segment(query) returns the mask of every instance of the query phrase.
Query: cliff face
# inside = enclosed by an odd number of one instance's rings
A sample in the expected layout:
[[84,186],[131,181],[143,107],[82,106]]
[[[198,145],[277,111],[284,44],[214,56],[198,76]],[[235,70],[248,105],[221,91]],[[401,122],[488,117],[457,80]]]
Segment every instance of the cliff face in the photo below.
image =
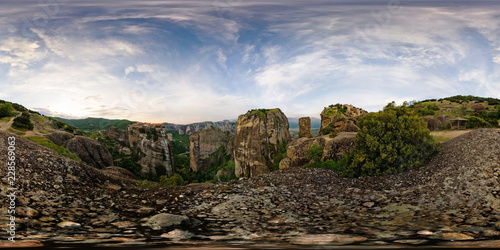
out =
[[[173,175],[174,170],[173,157],[173,147],[169,140],[164,127],[156,127],[149,124],[144,124],[136,125],[134,124],[129,126],[128,131],[128,135],[129,143],[135,153],[138,151],[141,157],[138,163],[142,166],[142,173],[150,173],[154,175],[161,175],[165,174],[169,177]],[[156,171],[158,170],[162,171],[159,173]],[[163,170],[158,168],[163,167]]]
[[329,134],[331,130],[336,133],[343,132],[357,132],[359,128],[356,125],[359,118],[369,113],[366,111],[347,104],[341,105],[340,103],[335,105],[330,105],[329,107],[325,107],[321,114],[321,122],[320,135],[324,135]]
[[231,137],[229,132],[225,132],[218,128],[212,127],[191,134],[189,138],[190,140],[190,166],[195,172],[203,171],[208,167],[206,163],[210,161],[210,157],[212,153],[216,152],[219,148],[224,147],[226,152],[232,152],[232,146]]
[[291,139],[288,128],[289,128],[288,119],[280,109],[275,109],[267,110],[261,109],[259,110],[253,110],[239,116],[237,124],[237,131],[234,140],[234,147],[233,154],[235,166],[235,172],[236,176],[247,176],[252,177],[263,173],[272,169],[274,165],[279,163],[274,160],[280,143],[291,141]]
[[308,137],[308,138],[312,137],[311,132],[311,121],[310,117],[303,117],[299,119],[299,138]]
[[168,130],[172,130],[177,131],[180,135],[184,135],[188,134],[189,135],[193,133],[198,132],[204,129],[211,127],[219,128],[220,130],[229,132],[233,136],[236,132],[236,123],[232,122],[228,120],[223,120],[225,121],[213,122],[209,121],[205,122],[196,123],[185,125],[170,124],[166,124],[166,129]]
[[53,141],[56,145],[62,146],[66,148],[70,151],[78,155],[79,158],[85,163],[91,166],[98,168],[104,168],[109,166],[113,166],[113,160],[111,155],[108,150],[97,141],[86,137],[80,136],[75,136],[69,133],[61,131],[58,131],[53,133],[46,136],[49,140]]

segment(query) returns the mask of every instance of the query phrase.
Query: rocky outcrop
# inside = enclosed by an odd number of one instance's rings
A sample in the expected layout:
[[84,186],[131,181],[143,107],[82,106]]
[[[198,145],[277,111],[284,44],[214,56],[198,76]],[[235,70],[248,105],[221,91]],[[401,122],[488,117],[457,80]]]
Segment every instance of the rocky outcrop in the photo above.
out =
[[321,161],[332,160],[338,160],[346,153],[354,148],[354,140],[357,133],[351,132],[340,132],[336,137],[332,138],[328,136],[320,136],[313,138],[300,138],[290,142],[287,146],[287,157],[280,162],[279,167],[281,169],[292,167],[300,167],[312,161],[308,157],[309,148],[316,143],[323,151]]
[[332,132],[336,133],[343,132],[357,132],[359,128],[356,125],[359,118],[369,113],[368,112],[359,108],[346,104],[343,105],[339,104],[334,105],[330,105],[329,107],[325,107],[321,114],[321,122],[320,135],[324,135],[329,134]]
[[193,133],[189,136],[190,142],[190,167],[194,172],[203,171],[208,167],[208,163],[212,154],[218,150],[223,150],[226,152],[232,152],[232,138],[229,133],[230,132],[225,132],[218,128],[214,127],[210,127],[205,129],[198,132]]
[[246,114],[239,116],[237,124],[237,131],[234,140],[234,147],[233,154],[235,166],[235,173],[237,177],[244,176],[255,176],[271,170],[274,164],[278,164],[274,159],[280,144],[289,142],[291,139],[288,128],[288,120],[284,113],[279,109],[260,109],[248,111]]
[[109,166],[113,166],[113,160],[111,155],[108,150],[97,141],[86,137],[80,136],[75,136],[69,133],[61,131],[58,131],[53,133],[45,136],[52,141],[57,145],[62,146],[66,148],[70,151],[78,155],[79,158],[85,163],[91,166],[98,168],[104,168]]
[[311,121],[310,117],[303,117],[299,119],[299,138],[307,137],[308,138],[312,137],[311,132]]
[[112,126],[111,126],[106,129],[105,134],[106,135],[111,138],[117,141],[122,145],[126,145],[129,141],[128,140],[128,134],[126,130],[122,130],[116,127]]
[[154,124],[133,124],[128,127],[128,133],[129,143],[135,154],[140,154],[140,159],[138,163],[142,166],[141,172],[145,174],[149,173],[155,175],[166,175],[170,177],[174,174],[173,153],[173,146],[169,140],[164,126],[162,125],[155,126]]
[[204,129],[211,127],[219,128],[220,130],[229,132],[233,136],[236,132],[236,123],[232,122],[228,120],[223,120],[225,121],[213,122],[209,121],[184,125],[170,124],[166,124],[166,129],[169,130],[177,131],[180,135],[189,135],[193,133],[198,132]]

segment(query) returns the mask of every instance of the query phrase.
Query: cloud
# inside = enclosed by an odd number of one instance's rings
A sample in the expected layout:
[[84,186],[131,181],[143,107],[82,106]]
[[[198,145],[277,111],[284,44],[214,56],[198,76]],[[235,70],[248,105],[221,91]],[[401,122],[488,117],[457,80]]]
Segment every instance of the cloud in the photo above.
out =
[[38,50],[40,46],[37,41],[31,41],[25,38],[12,37],[8,37],[0,43],[0,63],[8,64],[12,67],[16,67],[24,69],[28,68],[31,62],[41,58],[42,53]]

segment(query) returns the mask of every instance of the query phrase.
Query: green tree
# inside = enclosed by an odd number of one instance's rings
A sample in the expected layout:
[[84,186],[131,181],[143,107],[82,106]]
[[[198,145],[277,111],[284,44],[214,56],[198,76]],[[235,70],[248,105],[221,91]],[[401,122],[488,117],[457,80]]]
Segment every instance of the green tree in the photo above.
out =
[[398,107],[393,104],[389,104],[381,111],[377,113],[371,113],[359,119],[358,124],[360,129],[355,139],[355,147],[353,151],[347,155],[347,164],[342,171],[342,175],[347,177],[370,176],[377,176],[402,172],[421,164],[438,149],[438,144],[434,142],[432,138],[425,122],[416,114],[408,108],[403,106]]
[[14,109],[12,105],[13,104],[7,103],[4,103],[0,104],[0,118],[4,117],[8,117],[13,116],[13,114],[12,112]]
[[183,185],[187,184],[187,183],[182,177],[182,176],[176,173],[172,177],[168,177],[165,175],[160,177],[160,185],[163,186],[170,186],[168,187]]
[[26,112],[23,112],[21,116],[15,118],[13,122],[12,127],[23,130],[33,130],[34,126],[30,119],[30,114]]

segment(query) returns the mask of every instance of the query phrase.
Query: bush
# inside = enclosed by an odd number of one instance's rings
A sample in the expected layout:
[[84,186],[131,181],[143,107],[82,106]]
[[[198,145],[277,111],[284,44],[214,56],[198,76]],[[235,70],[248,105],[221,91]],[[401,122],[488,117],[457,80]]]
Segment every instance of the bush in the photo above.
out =
[[323,154],[323,150],[318,144],[314,144],[310,146],[307,152],[307,158],[314,161],[315,162],[320,162],[321,159]]
[[468,119],[467,126],[467,128],[489,128],[493,126],[481,117],[473,116],[467,116],[466,119]]
[[163,186],[167,186],[169,187],[183,185],[187,184],[187,183],[182,177],[182,176],[176,173],[172,177],[168,177],[165,175],[160,177],[160,185]]
[[4,103],[0,104],[0,118],[5,117],[9,117],[13,116],[13,114],[12,112],[14,109],[12,105],[13,104],[7,103]]
[[341,171],[345,165],[346,163],[345,157],[344,159],[339,160],[337,161],[333,160],[329,160],[322,162],[315,162],[307,164],[302,167],[306,168],[310,167],[313,168],[321,168],[333,170],[337,171]]
[[34,126],[30,119],[30,114],[26,112],[23,112],[21,116],[15,118],[12,125],[15,129],[24,130],[33,130]]
[[399,107],[392,105],[387,105],[384,110],[377,113],[371,113],[359,119],[358,124],[360,129],[355,139],[355,147],[353,151],[346,156],[347,163],[341,174],[348,177],[369,176],[377,176],[402,172],[421,164],[438,149],[438,144],[434,142],[427,127],[427,124],[408,108],[403,106]]

